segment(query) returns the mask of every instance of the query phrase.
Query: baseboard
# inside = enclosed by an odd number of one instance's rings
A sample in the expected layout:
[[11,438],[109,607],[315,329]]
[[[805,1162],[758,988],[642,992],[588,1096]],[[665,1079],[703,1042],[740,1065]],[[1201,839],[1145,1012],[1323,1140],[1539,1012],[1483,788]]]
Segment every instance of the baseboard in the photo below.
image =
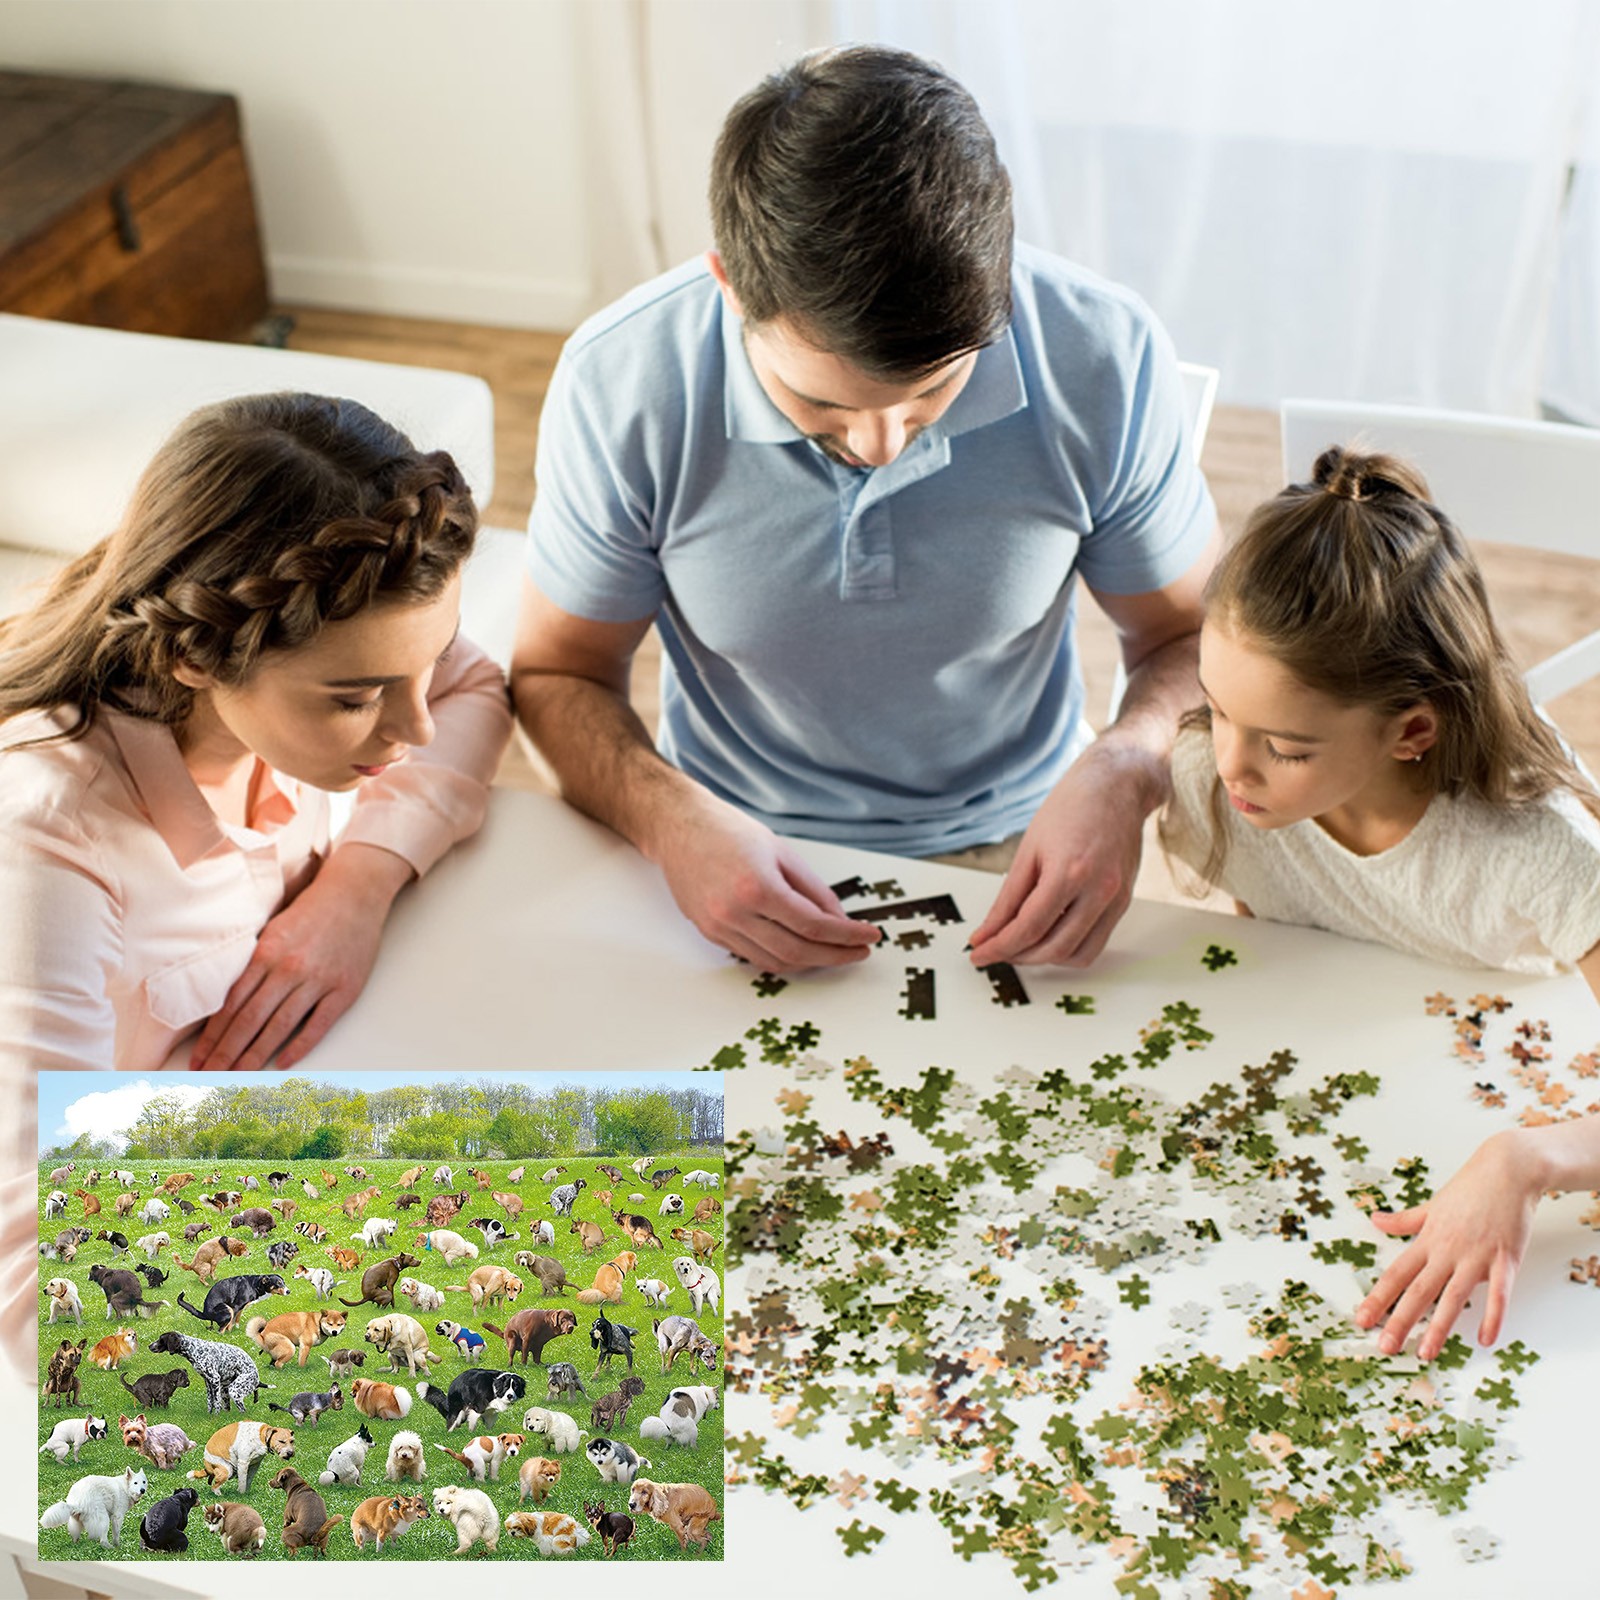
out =
[[505,274],[366,264],[299,256],[270,255],[268,265],[271,291],[275,302],[321,306],[333,309],[566,332],[577,325],[591,308],[589,286],[584,283],[551,281]]

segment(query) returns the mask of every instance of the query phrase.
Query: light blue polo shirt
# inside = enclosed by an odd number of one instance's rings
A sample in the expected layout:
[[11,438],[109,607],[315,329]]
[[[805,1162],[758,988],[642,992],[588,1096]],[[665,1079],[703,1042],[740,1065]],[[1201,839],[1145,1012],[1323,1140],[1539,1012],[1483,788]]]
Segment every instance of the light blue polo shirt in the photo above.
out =
[[1022,830],[1087,737],[1074,635],[1074,578],[1110,595],[1148,592],[1178,579],[1202,554],[1216,515],[1187,438],[1180,381],[1169,339],[1139,297],[1049,254],[1017,249],[1012,326],[978,357],[969,382],[948,409],[887,466],[858,470],[832,462],[771,404],[750,367],[735,318],[699,259],[644,285],[584,324],[566,344],[543,408],[528,560],[534,583],[563,611],[598,621],[656,618],[664,648],[660,748],[669,761],[778,832],[910,855],[945,853]]

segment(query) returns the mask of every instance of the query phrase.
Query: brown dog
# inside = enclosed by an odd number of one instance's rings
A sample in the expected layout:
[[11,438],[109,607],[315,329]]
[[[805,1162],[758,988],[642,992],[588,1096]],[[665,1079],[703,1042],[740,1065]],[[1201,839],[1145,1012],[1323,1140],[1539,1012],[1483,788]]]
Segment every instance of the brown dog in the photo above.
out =
[[552,1458],[542,1457],[532,1457],[523,1461],[519,1469],[520,1490],[519,1499],[520,1505],[531,1495],[536,1503],[543,1503],[561,1477],[561,1464]]
[[568,1233],[578,1234],[585,1254],[590,1253],[601,1246],[605,1236],[603,1230],[592,1222],[574,1218]]
[[43,1397],[56,1396],[58,1409],[69,1399],[75,1407],[80,1403],[81,1381],[77,1373],[78,1366],[87,1348],[87,1338],[74,1345],[64,1339],[50,1358],[46,1380],[42,1393]]
[[568,1286],[564,1265],[554,1258],[529,1251],[521,1251],[516,1254],[514,1261],[517,1266],[536,1275],[541,1282],[541,1295],[546,1297],[556,1294],[566,1294]]
[[351,1393],[354,1407],[364,1415],[376,1420],[397,1421],[409,1415],[413,1398],[407,1389],[380,1381],[358,1378],[353,1380]]
[[716,1195],[707,1195],[700,1200],[693,1213],[692,1220],[697,1223],[704,1223],[714,1216],[721,1213],[723,1209],[723,1202]]
[[173,1259],[178,1266],[195,1272],[202,1282],[210,1282],[214,1276],[218,1266],[230,1257],[244,1256],[250,1247],[243,1241],[223,1234],[216,1239],[203,1242],[196,1250],[192,1262],[184,1263],[174,1252]]
[[521,1294],[523,1287],[522,1281],[497,1264],[490,1263],[476,1269],[470,1274],[466,1285],[447,1285],[446,1289],[457,1292],[470,1292],[475,1310],[494,1304],[498,1300],[513,1300]]
[[319,1554],[325,1554],[329,1537],[342,1519],[328,1516],[326,1505],[321,1495],[307,1483],[293,1467],[284,1467],[271,1480],[271,1487],[283,1490],[286,1494],[282,1540],[285,1550],[292,1556],[305,1547],[315,1548]]
[[683,1551],[689,1543],[708,1545],[710,1524],[722,1517],[710,1493],[700,1485],[691,1483],[660,1483],[642,1477],[635,1480],[630,1490],[629,1511],[637,1515],[643,1513],[666,1526],[675,1534]]
[[681,1227],[674,1227],[670,1232],[670,1237],[677,1241],[690,1243],[694,1257],[698,1260],[706,1261],[710,1260],[719,1243],[713,1235],[698,1228],[692,1229]]
[[347,1320],[345,1313],[329,1309],[321,1311],[303,1311],[283,1313],[269,1320],[259,1316],[250,1319],[245,1328],[246,1335],[271,1357],[274,1367],[283,1367],[298,1354],[298,1365],[305,1367],[310,1349],[324,1337],[337,1337],[343,1330]]
[[502,1329],[487,1321],[483,1323],[484,1331],[501,1337],[506,1341],[508,1367],[514,1365],[516,1356],[521,1353],[524,1366],[531,1359],[542,1366],[542,1352],[546,1344],[555,1338],[572,1333],[577,1328],[577,1315],[567,1308],[549,1310],[530,1308],[518,1312],[508,1320],[507,1328]]
[[[329,1256],[340,1270],[352,1271],[360,1264],[361,1258],[359,1252],[340,1246],[329,1247]],[[326,1236],[326,1230],[322,1230],[321,1238]]]
[[358,1306],[364,1303],[371,1302],[385,1309],[393,1309],[395,1286],[404,1269],[420,1265],[419,1258],[403,1250],[398,1255],[386,1258],[369,1266],[363,1274],[360,1297],[354,1302],[339,1296],[340,1303],[349,1306]]
[[120,1362],[134,1353],[136,1349],[136,1337],[130,1328],[119,1327],[115,1332],[101,1339],[91,1351],[90,1358],[93,1364],[107,1371],[115,1370]]
[[581,1304],[621,1304],[626,1281],[624,1273],[613,1261],[602,1265],[597,1269],[592,1287],[579,1291],[576,1297]]
[[380,1495],[363,1500],[351,1514],[351,1531],[356,1546],[362,1550],[370,1540],[380,1554],[386,1540],[391,1542],[415,1523],[431,1514],[421,1495]]

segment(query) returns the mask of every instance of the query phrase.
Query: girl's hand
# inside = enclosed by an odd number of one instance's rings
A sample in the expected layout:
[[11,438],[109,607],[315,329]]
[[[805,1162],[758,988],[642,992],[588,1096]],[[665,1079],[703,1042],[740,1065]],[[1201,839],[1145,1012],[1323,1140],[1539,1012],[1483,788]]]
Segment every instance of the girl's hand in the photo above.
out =
[[1474,1288],[1487,1280],[1488,1298],[1478,1332],[1479,1344],[1489,1346],[1498,1338],[1507,1302],[1528,1243],[1537,1202],[1545,1186],[1533,1148],[1519,1130],[1508,1130],[1485,1141],[1455,1176],[1425,1204],[1400,1213],[1375,1212],[1373,1224],[1388,1235],[1416,1235],[1357,1308],[1353,1317],[1359,1327],[1370,1328],[1387,1318],[1378,1346],[1386,1355],[1399,1352],[1417,1319],[1433,1307],[1430,1321],[1416,1351],[1421,1360],[1437,1357]]

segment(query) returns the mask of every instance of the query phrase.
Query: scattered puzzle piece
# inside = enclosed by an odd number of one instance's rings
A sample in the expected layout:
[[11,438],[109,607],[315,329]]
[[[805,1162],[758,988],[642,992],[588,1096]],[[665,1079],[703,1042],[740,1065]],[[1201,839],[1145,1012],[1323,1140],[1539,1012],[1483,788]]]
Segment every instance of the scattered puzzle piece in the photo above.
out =
[[1095,1003],[1092,996],[1064,994],[1055,1003],[1055,1008],[1069,1015],[1094,1015]]
[[1211,943],[1202,958],[1202,963],[1209,971],[1216,972],[1224,968],[1238,964],[1238,956],[1233,950]]

